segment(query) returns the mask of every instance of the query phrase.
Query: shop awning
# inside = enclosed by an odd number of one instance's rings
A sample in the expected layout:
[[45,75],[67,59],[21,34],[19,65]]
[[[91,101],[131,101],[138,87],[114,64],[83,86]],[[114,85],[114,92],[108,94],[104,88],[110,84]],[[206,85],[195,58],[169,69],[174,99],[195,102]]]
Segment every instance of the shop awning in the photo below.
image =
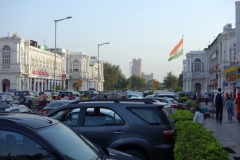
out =
[[235,84],[234,88],[240,88],[240,82],[239,82]]

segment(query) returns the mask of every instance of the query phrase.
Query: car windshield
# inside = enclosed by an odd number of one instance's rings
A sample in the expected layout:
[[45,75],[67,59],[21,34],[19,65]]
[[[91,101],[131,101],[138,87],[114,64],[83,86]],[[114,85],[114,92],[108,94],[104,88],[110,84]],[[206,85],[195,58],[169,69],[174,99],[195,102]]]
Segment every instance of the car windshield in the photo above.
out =
[[16,94],[14,95],[19,96],[27,96],[28,95],[28,91],[18,91],[14,93]]
[[53,146],[64,156],[68,159],[71,160],[76,160],[80,158],[85,160],[96,160],[101,152],[98,148],[84,138],[73,131],[64,125],[60,123],[53,125],[39,129],[35,130],[40,136],[46,140]]
[[59,107],[69,103],[71,102],[65,101],[55,101],[50,103],[45,107]]

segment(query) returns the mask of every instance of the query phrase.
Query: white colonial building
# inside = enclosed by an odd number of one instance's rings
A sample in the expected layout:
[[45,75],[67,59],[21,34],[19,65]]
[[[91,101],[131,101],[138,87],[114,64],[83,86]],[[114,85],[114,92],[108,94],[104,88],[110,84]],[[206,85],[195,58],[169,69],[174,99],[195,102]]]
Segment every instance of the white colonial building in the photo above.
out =
[[[234,86],[236,82],[228,78],[228,74],[233,73],[231,71],[227,73],[226,70],[238,64],[239,63],[235,63],[236,57],[236,42],[235,29],[232,29],[232,24],[228,24],[223,27],[223,32],[219,34],[215,40],[205,49],[202,51],[191,51],[186,54],[186,58],[183,62],[183,89],[186,91],[195,91],[199,92],[203,94],[209,91],[217,90],[217,88],[222,88],[226,92],[234,94]],[[222,85],[224,84],[228,84],[228,86]],[[235,69],[233,72],[237,72]]]
[[[54,65],[55,49],[47,49],[47,47],[38,45],[36,41],[29,40],[25,40],[19,37],[15,34],[11,37],[6,37],[0,38],[0,81],[1,83],[0,88],[0,92],[8,91],[9,89],[24,90],[33,90],[38,92],[43,91],[47,89],[52,89],[54,84]],[[78,52],[80,53],[71,52],[65,49],[59,48],[58,47],[56,57],[56,64],[55,77],[57,86],[61,86],[62,89],[69,90],[88,90],[88,88],[97,88],[97,79],[96,70],[98,70],[98,65],[96,65],[96,57],[92,60],[89,56],[84,53]],[[101,91],[103,90],[103,82],[104,82],[102,62],[100,64],[100,77],[98,89]],[[77,80],[82,80],[82,87],[77,88],[75,84],[76,84]]]

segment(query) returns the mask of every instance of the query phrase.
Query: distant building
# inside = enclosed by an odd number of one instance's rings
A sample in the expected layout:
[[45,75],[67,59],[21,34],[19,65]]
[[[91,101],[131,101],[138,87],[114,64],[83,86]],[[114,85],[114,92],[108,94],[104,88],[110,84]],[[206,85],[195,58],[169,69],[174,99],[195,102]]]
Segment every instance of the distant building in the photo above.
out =
[[130,75],[135,75],[141,77],[142,75],[142,66],[141,59],[133,59],[132,63],[131,72],[132,74]]
[[142,72],[142,78],[144,78],[147,83],[149,80],[153,80],[153,73],[149,74],[144,74],[144,72]]
[[[31,90],[39,92],[48,89],[52,89],[54,84],[54,74],[55,52],[55,48],[51,48],[49,49],[45,46],[38,45],[36,41],[30,40],[25,40],[15,34],[11,37],[4,37],[0,38],[0,92],[4,92],[10,89],[23,90]],[[76,90],[80,91],[87,90],[90,88],[95,88],[102,92],[103,88],[103,84],[104,80],[103,73],[103,64],[100,60],[99,67],[100,78],[98,86],[98,57],[92,57],[82,52],[70,52],[69,50],[61,48],[56,48],[56,67],[55,74],[56,86],[61,86],[62,89],[69,90]],[[77,84],[78,79],[82,81],[82,87],[77,87],[76,82]]]

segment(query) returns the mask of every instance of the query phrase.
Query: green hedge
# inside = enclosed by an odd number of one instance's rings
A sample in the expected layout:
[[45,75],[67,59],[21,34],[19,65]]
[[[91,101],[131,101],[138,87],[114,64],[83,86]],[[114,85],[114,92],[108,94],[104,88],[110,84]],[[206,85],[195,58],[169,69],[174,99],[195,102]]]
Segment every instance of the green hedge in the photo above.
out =
[[182,110],[178,109],[180,110],[176,110],[174,114],[173,113],[172,117],[176,122],[179,121],[192,121],[193,120],[193,116],[194,116],[190,110]]
[[192,122],[192,120],[190,117],[189,112],[191,111],[185,110],[177,110],[174,114],[173,116],[177,122],[175,126],[176,132],[175,142],[174,147],[174,160],[231,160],[231,159],[228,153],[222,147],[222,146],[215,138],[212,134],[212,132],[208,131],[200,124],[196,122]]

